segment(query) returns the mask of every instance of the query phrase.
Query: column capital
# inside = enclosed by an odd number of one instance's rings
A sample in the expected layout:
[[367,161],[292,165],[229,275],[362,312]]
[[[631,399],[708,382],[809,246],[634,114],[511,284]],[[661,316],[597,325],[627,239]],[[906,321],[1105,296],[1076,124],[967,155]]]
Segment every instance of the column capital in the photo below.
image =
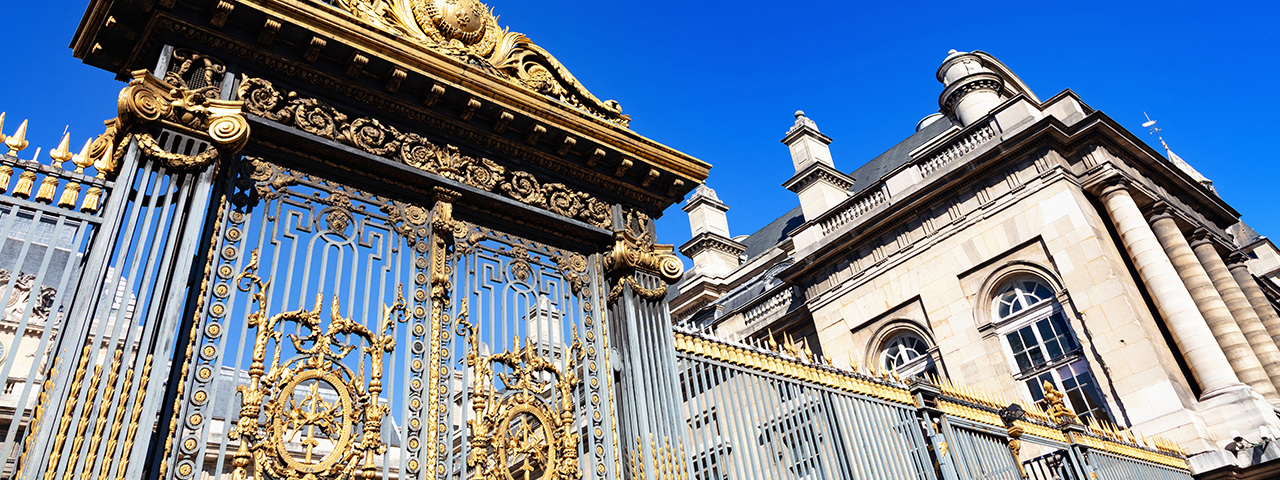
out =
[[1165,218],[1176,219],[1174,209],[1162,200],[1156,200],[1145,207],[1143,212],[1145,217],[1148,221],[1153,223],[1158,220]]
[[1243,268],[1247,270],[1248,266],[1247,264],[1249,259],[1244,252],[1237,250],[1231,252],[1224,258],[1225,262],[1229,269]]
[[1094,188],[1100,198],[1106,198],[1117,193],[1130,191],[1129,185],[1130,181],[1124,177],[1119,175],[1113,176],[1099,181]]
[[1188,235],[1189,243],[1192,248],[1195,248],[1203,244],[1214,244],[1212,233],[1207,230],[1206,228],[1201,226],[1202,227],[1197,227]]

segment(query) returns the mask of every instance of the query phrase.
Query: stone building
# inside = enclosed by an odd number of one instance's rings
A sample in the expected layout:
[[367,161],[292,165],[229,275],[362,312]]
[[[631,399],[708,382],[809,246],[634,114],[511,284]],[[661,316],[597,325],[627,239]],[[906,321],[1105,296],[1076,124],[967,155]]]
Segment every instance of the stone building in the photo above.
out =
[[693,238],[679,248],[694,264],[668,296],[677,321],[728,338],[760,343],[791,337],[833,365],[902,375],[935,374],[988,391],[1012,393],[1027,401],[1043,402],[1046,380],[1067,394],[1067,404],[1080,416],[1174,439],[1191,455],[1192,470],[1204,479],[1230,472],[1265,472],[1276,467],[1270,450],[1237,459],[1226,449],[1278,435],[1280,399],[1280,318],[1269,294],[1280,259],[1273,244],[1238,221],[1239,213],[1215,194],[1211,182],[1170,151],[1165,156],[1069,90],[1042,100],[1010,69],[988,53],[951,51],[938,69],[940,112],[921,119],[914,133],[871,160],[836,162],[815,120],[797,111],[794,124],[784,135],[796,173],[781,185],[797,194],[799,205],[751,235],[731,235],[726,218],[729,208],[707,184],[697,187],[686,203]]

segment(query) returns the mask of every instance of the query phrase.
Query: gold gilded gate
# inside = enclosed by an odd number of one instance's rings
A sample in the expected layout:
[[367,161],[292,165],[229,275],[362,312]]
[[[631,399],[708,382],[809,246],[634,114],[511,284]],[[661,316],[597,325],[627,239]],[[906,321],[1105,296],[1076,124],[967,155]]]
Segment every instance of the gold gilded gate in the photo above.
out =
[[[381,0],[374,2],[267,0],[93,0],[72,44],[76,57],[133,81],[119,98],[119,115],[80,157],[58,148],[56,158],[73,158],[77,170],[44,179],[34,201],[45,204],[63,188],[58,209],[71,210],[85,190],[80,214],[16,202],[11,210],[84,225],[77,285],[60,282],[53,305],[72,305],[57,335],[47,334],[50,367],[39,388],[23,388],[24,403],[0,449],[9,461],[0,477],[28,480],[195,479],[622,479],[638,463],[647,471],[684,472],[659,460],[684,447],[683,420],[668,407],[679,403],[674,348],[663,293],[683,270],[669,247],[654,246],[653,219],[706,177],[709,165],[636,134],[617,102],[595,98],[556,58],[523,35],[500,27],[492,9],[475,0]],[[18,180],[28,187],[39,176],[27,171]],[[35,168],[14,157],[7,165]],[[59,283],[38,275],[34,284]]]
[[234,176],[222,198],[203,295],[183,362],[170,463],[177,478],[400,478],[404,476],[577,480],[588,467],[603,473],[620,452],[608,402],[612,395],[606,330],[602,324],[603,278],[598,254],[561,248],[485,226],[485,219],[455,206],[458,193],[440,189],[431,208],[367,193],[359,184],[339,183],[290,163],[248,155],[231,165]]

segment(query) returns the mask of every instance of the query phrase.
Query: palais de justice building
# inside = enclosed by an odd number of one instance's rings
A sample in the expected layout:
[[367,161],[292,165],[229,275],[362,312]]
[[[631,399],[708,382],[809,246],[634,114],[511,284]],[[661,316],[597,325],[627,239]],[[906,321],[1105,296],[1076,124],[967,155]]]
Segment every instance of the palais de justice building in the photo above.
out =
[[[76,154],[69,132],[54,149],[28,148],[26,121],[0,122],[0,351],[0,480],[787,480],[791,479],[1070,480],[1273,478],[1280,472],[1280,376],[1279,253],[1214,193],[1211,182],[1170,152],[1160,153],[1067,90],[1043,101],[1006,66],[984,52],[951,52],[938,70],[940,112],[922,119],[914,134],[851,172],[836,163],[816,122],[799,111],[784,138],[797,173],[782,185],[799,196],[799,205],[751,236],[730,234],[725,205],[706,184],[712,165],[640,135],[617,102],[594,96],[549,52],[505,25],[479,0],[91,0],[72,39],[72,55],[127,82],[111,99],[117,110]],[[694,236],[678,249],[694,261],[687,273],[673,245],[658,245],[655,219],[685,199]]]
[[705,183],[694,190],[685,205],[693,238],[678,248],[695,264],[668,297],[677,322],[724,337],[762,345],[792,337],[833,364],[871,372],[896,372],[898,376],[935,375],[1029,401],[1043,402],[1046,380],[1067,394],[1067,405],[1079,415],[1171,438],[1190,453],[1193,471],[1205,472],[1236,461],[1221,452],[1237,433],[1252,443],[1279,434],[1280,319],[1269,293],[1276,268],[1275,246],[1240,222],[1238,212],[1216,195],[1211,182],[1170,151],[1164,156],[1069,90],[1041,100],[1012,70],[988,53],[950,51],[938,69],[940,111],[921,120],[912,134],[873,159],[834,159],[816,121],[799,112],[780,141],[788,147],[796,174],[781,185],[797,194],[799,205],[749,236],[728,230],[725,205]]

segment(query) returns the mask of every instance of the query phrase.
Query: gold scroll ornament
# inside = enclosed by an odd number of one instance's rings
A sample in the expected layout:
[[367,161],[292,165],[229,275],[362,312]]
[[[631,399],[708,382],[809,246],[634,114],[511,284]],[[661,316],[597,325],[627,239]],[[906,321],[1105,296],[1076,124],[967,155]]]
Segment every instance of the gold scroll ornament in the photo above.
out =
[[[248,315],[246,325],[255,332],[248,384],[237,387],[243,401],[239,417],[228,437],[240,443],[232,459],[233,479],[270,478],[315,480],[357,478],[369,480],[379,477],[374,457],[387,451],[380,434],[383,417],[389,414],[389,406],[378,403],[382,385],[384,355],[395,351],[394,324],[405,321],[405,302],[401,295],[391,307],[383,306],[376,331],[341,315],[337,296],[333,296],[329,325],[321,329],[322,295],[318,295],[314,308],[267,315],[269,281],[257,277],[258,253],[255,248],[248,264],[237,278],[241,291],[250,292],[258,309]],[[366,383],[363,368],[356,372],[342,362],[356,349],[367,356],[371,371]],[[281,343],[287,336],[298,356],[281,363]],[[285,321],[297,324],[307,335],[284,334],[280,327]],[[353,345],[341,339],[362,338],[367,346]]]
[[[118,117],[106,121],[107,130],[90,145],[89,154],[100,177],[107,178],[117,174],[125,148],[134,139],[144,154],[161,160],[167,168],[186,170],[198,169],[207,166],[222,154],[238,152],[247,143],[250,128],[242,112],[243,102],[208,98],[212,86],[194,89],[188,88],[179,77],[171,75],[162,80],[144,70],[132,71],[132,79],[119,95],[117,105]],[[149,126],[159,126],[210,142],[203,151],[190,155],[166,152],[150,131]]]
[[624,228],[614,233],[614,246],[602,255],[602,261],[606,274],[618,278],[617,282],[608,295],[608,301],[612,303],[621,295],[624,284],[629,284],[638,295],[647,300],[654,301],[666,296],[667,286],[663,285],[655,288],[646,288],[634,277],[634,271],[639,270],[657,275],[668,285],[680,281],[684,268],[683,262],[674,254],[674,245],[655,244],[653,234],[647,230],[648,216],[641,212],[632,210],[626,213],[626,219]]

